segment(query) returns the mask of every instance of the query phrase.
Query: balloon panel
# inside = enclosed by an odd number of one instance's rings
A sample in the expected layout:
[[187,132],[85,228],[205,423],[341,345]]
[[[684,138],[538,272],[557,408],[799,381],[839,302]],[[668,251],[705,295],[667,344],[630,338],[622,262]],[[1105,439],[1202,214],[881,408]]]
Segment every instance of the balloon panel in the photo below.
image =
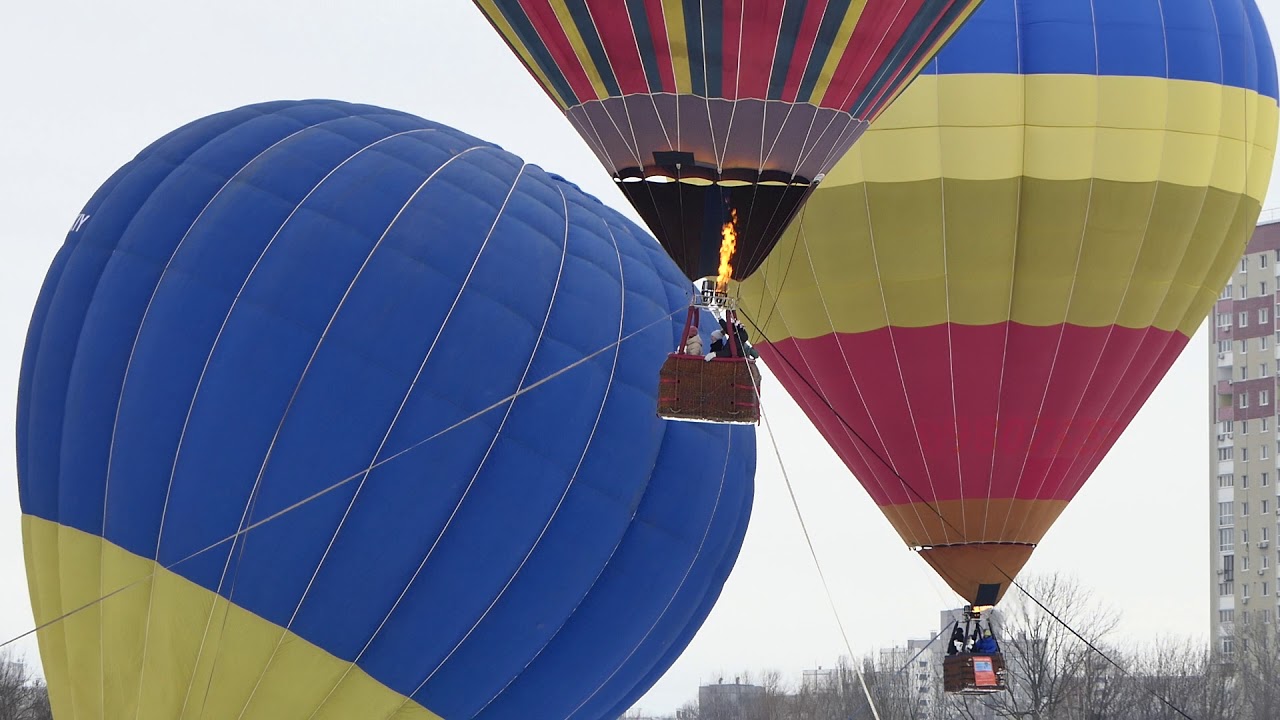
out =
[[989,0],[830,174],[757,274],[742,284],[743,306],[767,339],[762,354],[909,545],[919,548],[957,592],[973,602],[984,584],[1000,593],[1137,412],[1211,308],[1251,235],[1270,178],[1277,129],[1276,72],[1270,41],[1252,0],[1141,1],[1098,8],[1087,2],[1031,3]]
[[738,214],[737,246],[732,258],[735,278],[752,275],[817,182],[977,6],[976,0],[889,0],[788,3],[781,0],[635,0],[624,5],[604,0],[475,0],[478,7],[589,144],[667,251],[691,279],[718,275],[721,227]]
[[565,181],[455,130],[395,111],[328,101],[256,105],[202,119],[160,140],[115,175],[91,200],[52,267],[33,316],[20,384],[19,478],[33,607],[41,623],[120,588],[118,594],[39,633],[56,713],[78,715],[301,717],[515,717],[536,706],[563,717],[594,718],[657,679],[705,617],[737,555],[750,508],[755,439],[749,429],[663,422],[654,416],[657,368],[680,333],[689,286],[668,258],[639,229]]

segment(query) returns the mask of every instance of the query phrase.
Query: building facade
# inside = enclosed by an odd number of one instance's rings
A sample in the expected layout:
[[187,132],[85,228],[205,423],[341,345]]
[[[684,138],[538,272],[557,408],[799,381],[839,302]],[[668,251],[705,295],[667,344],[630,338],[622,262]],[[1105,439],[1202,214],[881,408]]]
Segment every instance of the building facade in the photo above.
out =
[[1280,565],[1280,551],[1275,544],[1280,526],[1277,473],[1280,462],[1280,431],[1277,426],[1276,373],[1280,358],[1280,336],[1276,319],[1277,285],[1280,281],[1280,218],[1260,223],[1215,306],[1209,354],[1211,424],[1210,437],[1211,618],[1210,624],[1214,647],[1229,658],[1234,654],[1237,629],[1252,622],[1273,623],[1277,613],[1277,569]]

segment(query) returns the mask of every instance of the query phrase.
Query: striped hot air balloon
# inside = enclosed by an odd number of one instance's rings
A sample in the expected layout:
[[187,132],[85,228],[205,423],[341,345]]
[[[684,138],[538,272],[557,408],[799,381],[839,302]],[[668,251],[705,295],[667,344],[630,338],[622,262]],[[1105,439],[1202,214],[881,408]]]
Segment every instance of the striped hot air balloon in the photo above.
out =
[[1276,71],[1272,48],[1254,0],[1126,0],[1122,2],[989,0],[831,173],[760,271],[742,286],[744,313],[764,330],[760,349],[768,363],[899,532],[961,596],[977,605],[994,602],[1130,421],[1205,317],[1252,232],[1270,176],[1277,131]]
[[160,139],[108,180],[86,206],[53,263],[32,318],[19,386],[18,471],[28,582],[54,711],[59,718],[344,718],[615,718],[669,667],[707,615],[738,553],[753,498],[754,436],[748,428],[667,423],[655,417],[653,373],[680,329],[689,285],[673,264],[640,229],[570,184],[469,135],[404,113],[330,100],[254,105],[200,119]]
[[746,277],[756,270],[814,185],[977,6],[977,0],[474,0],[591,147],[662,244],[691,279],[720,275],[721,228],[737,214],[737,245],[732,254],[733,277]]

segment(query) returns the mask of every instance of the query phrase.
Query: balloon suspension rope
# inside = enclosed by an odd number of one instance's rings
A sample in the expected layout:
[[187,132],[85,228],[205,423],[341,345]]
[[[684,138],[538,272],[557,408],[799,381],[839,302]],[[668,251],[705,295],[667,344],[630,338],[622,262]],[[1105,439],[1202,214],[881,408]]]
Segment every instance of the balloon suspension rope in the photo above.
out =
[[[795,512],[829,604],[860,685],[875,720],[880,720],[880,716],[876,708],[863,674],[860,669],[828,582],[815,548],[796,497],[789,475],[783,462],[777,441],[770,422],[761,404],[761,417],[764,423]],[[757,398],[759,397],[759,387],[757,383],[755,390]]]
[[[668,322],[679,313],[685,311],[682,307],[577,360],[545,377],[502,398],[443,429],[404,448],[391,455],[304,498],[215,542],[161,568],[169,570],[242,536],[366,475],[371,471],[401,457],[426,444],[494,410],[613,349],[623,343],[664,323]],[[63,621],[112,597],[149,580],[158,572],[154,566],[151,571],[139,578],[0,643],[2,649],[22,639]]]
[[[786,365],[795,377],[799,378],[854,437],[858,439],[866,450],[881,463],[914,495],[945,524],[955,530],[961,539],[965,539],[965,534],[944,517],[942,513],[895,470],[892,465],[875,450],[811,382],[799,370],[783,352],[767,336],[746,312],[739,312],[772,350]],[[992,566],[1015,587],[1052,618],[1093,651],[1127,677],[1134,678],[1133,674],[1067,623],[1002,568],[992,561]],[[1159,701],[1187,720],[1195,720],[1190,715],[1152,688],[1146,689]]]

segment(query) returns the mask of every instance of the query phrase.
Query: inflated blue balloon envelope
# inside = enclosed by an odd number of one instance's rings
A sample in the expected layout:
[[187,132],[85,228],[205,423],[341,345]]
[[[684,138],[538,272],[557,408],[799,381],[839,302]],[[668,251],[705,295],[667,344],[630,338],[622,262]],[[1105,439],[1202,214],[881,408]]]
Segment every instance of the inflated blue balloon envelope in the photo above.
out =
[[263,103],[197,120],[156,142],[108,180],[83,210],[51,268],[32,319],[19,387],[18,460],[28,580],[38,623],[110,596],[40,631],[41,655],[58,717],[433,718],[602,718],[653,684],[704,620],[737,556],[750,512],[755,450],[752,428],[664,422],[654,415],[658,367],[677,340],[690,286],[659,246],[633,224],[570,184],[490,144],[408,114],[331,101]]

